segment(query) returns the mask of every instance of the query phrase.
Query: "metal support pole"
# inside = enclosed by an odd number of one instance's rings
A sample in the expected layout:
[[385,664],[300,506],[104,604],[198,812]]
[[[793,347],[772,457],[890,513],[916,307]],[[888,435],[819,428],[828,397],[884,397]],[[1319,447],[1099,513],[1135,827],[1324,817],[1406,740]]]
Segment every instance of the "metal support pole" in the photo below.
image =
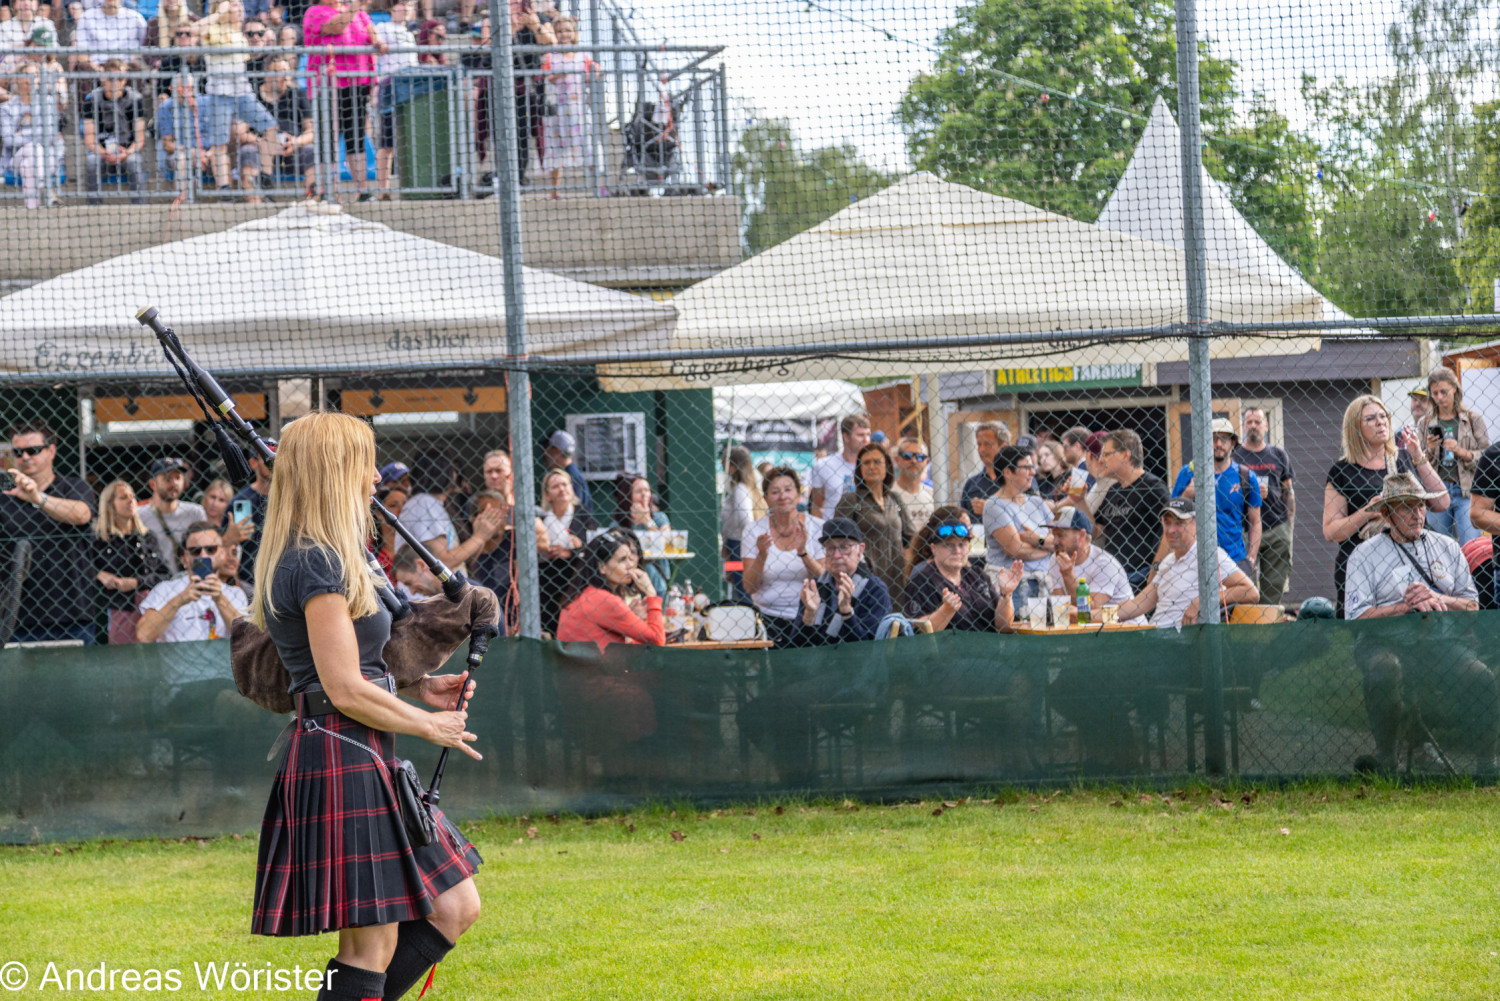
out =
[[718,80],[716,98],[718,117],[718,134],[719,180],[721,189],[727,193],[733,193],[733,182],[731,165],[727,73],[725,66],[721,63],[717,70]]
[[922,375],[923,395],[928,420],[929,438],[927,442],[930,458],[930,475],[933,485],[935,502],[939,505],[945,505],[951,502],[953,497],[948,466],[948,432],[947,415],[940,400],[938,375],[934,372]]
[[[491,125],[496,137],[496,171],[504,287],[507,354],[518,360],[527,356],[522,258],[517,123],[514,89],[509,83],[512,63],[510,8],[499,0],[490,0],[492,74]],[[515,491],[513,549],[517,575],[520,635],[540,639],[539,579],[536,549],[534,476],[530,376],[526,370],[511,370],[508,379],[507,405]]]
[[1217,560],[1217,516],[1212,441],[1213,399],[1210,366],[1210,339],[1204,327],[1208,320],[1206,260],[1202,199],[1201,134],[1199,112],[1198,38],[1195,0],[1175,0],[1182,172],[1183,225],[1187,320],[1190,327],[1189,356],[1199,591],[1199,621],[1204,623],[1201,665],[1203,671],[1205,767],[1210,774],[1225,773],[1223,716],[1224,700],[1220,631],[1212,627],[1219,622],[1220,583]]

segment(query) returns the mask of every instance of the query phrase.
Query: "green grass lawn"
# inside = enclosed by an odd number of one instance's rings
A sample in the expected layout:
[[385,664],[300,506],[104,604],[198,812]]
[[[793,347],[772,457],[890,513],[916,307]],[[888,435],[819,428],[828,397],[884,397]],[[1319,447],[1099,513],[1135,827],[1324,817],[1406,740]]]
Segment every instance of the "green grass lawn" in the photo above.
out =
[[[1257,793],[1191,789],[1167,793],[1079,791],[889,806],[754,806],[708,812],[643,810],[622,818],[500,819],[469,826],[487,863],[478,878],[486,909],[481,921],[440,970],[432,999],[892,998],[1391,999],[1494,998],[1500,991],[1500,911],[1496,889],[1500,795],[1494,788],[1443,790],[1328,787]],[[335,939],[267,940],[247,935],[255,850],[253,839],[206,840],[0,848],[0,960],[26,963],[32,982],[17,998],[61,994],[34,990],[46,966],[180,969],[183,985],[176,997],[299,996],[198,990],[194,961],[322,968]],[[88,997],[159,997],[121,990]]]

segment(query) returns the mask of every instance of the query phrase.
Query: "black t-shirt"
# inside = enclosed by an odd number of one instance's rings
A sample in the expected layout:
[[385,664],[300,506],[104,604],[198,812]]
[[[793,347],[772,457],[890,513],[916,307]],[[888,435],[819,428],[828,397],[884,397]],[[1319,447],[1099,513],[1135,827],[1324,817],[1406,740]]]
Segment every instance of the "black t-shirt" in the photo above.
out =
[[1500,442],[1485,449],[1478,460],[1471,488],[1471,496],[1481,496],[1497,502],[1497,508],[1500,508]]
[[134,142],[136,120],[145,121],[146,116],[141,95],[133,88],[127,86],[118,99],[111,100],[106,97],[101,86],[90,92],[82,102],[81,119],[94,121],[97,142],[102,143],[111,138],[124,147]]
[[[308,600],[324,593],[343,593],[343,569],[336,556],[318,546],[303,546],[284,550],[271,582],[270,597],[275,613],[267,612],[267,629],[291,678],[289,692],[296,695],[318,680],[309,643],[304,607]],[[392,617],[383,605],[378,605],[375,614],[354,620],[361,672],[365,678],[375,678],[387,672],[382,651],[390,637]]]
[[1456,454],[1442,446],[1441,441],[1450,438],[1457,439],[1460,422],[1459,418],[1445,419],[1435,417],[1428,422],[1428,428],[1441,428],[1442,434],[1435,450],[1434,462],[1440,478],[1446,483],[1460,483],[1460,468]]
[[1282,483],[1294,478],[1290,457],[1282,448],[1268,444],[1259,451],[1253,451],[1242,445],[1236,448],[1233,454],[1234,461],[1257,476],[1260,481],[1262,504],[1262,525],[1266,530],[1286,521],[1287,516]]
[[274,102],[267,102],[264,96],[260,96],[260,101],[274,117],[279,131],[295,137],[301,135],[307,122],[313,119],[312,104],[303,89],[293,86],[283,91]]
[[251,520],[256,529],[255,534],[241,543],[241,560],[239,573],[242,579],[249,581],[253,579],[261,532],[264,526],[268,500],[267,495],[262,495],[251,486],[247,486],[236,493],[225,515],[221,527],[226,530],[234,515],[234,502],[248,500],[251,505],[252,516]]
[[1143,574],[1149,572],[1162,538],[1161,516],[1170,498],[1165,482],[1150,472],[1143,473],[1128,486],[1118,482],[1109,488],[1095,516],[1102,529],[1104,547],[1118,559],[1128,574]]
[[[94,618],[96,594],[91,525],[76,526],[55,520],[33,505],[17,498],[0,494],[0,564],[8,574],[16,541],[24,539],[33,541],[30,570],[21,590],[16,631],[28,631],[89,622]],[[76,477],[56,476],[43,492],[51,498],[84,501],[92,516],[97,514],[97,497],[85,481]]]
[[947,628],[962,631],[995,632],[994,615],[998,601],[998,597],[985,571],[971,563],[966,563],[956,588],[941,573],[934,563],[927,561],[914,568],[905,589],[905,613],[908,618],[921,618],[936,610],[943,602],[943,590],[952,590],[959,596],[963,606],[954,615]]

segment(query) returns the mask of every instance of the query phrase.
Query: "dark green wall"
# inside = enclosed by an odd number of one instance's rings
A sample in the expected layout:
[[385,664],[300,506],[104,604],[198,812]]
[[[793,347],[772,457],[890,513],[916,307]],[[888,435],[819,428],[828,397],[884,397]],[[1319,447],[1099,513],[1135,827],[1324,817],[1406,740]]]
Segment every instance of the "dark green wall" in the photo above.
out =
[[[622,412],[640,412],[646,415],[647,474],[674,529],[689,531],[689,547],[697,556],[679,565],[675,580],[679,582],[690,579],[713,600],[720,598],[722,567],[718,554],[719,502],[717,494],[712,389],[629,393],[603,392],[595,378],[541,373],[532,379],[533,460],[538,483],[545,470],[541,445],[553,431],[562,428],[567,414]],[[591,482],[595,514],[603,524],[613,518],[612,483]],[[658,455],[664,460],[664,475],[658,475]]]

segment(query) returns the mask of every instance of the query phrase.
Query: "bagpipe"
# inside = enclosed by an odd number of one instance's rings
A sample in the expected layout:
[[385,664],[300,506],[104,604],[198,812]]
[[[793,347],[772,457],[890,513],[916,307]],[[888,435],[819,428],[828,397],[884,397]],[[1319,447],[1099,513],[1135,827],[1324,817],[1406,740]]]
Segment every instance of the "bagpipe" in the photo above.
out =
[[[492,590],[470,583],[463,572],[448,568],[377,499],[370,500],[374,515],[388,523],[441,582],[444,598],[409,602],[391,586],[373,554],[370,561],[380,601],[392,614],[391,637],[383,652],[387,667],[401,688],[411,685],[445,662],[467,640],[466,675],[476,671],[492,638],[499,634],[500,604]],[[136,314],[137,321],[153,330],[170,364],[202,411],[213,432],[228,477],[238,489],[253,478],[242,447],[230,435],[231,430],[269,466],[274,465],[276,442],[263,436],[239,414],[235,402],[211,374],[195,363],[172,329],[162,324],[155,306],[145,307]],[[288,693],[290,678],[269,635],[242,616],[231,628],[231,665],[239,693],[269,711],[285,714],[294,711],[295,701]],[[433,780],[423,798],[429,804],[436,803],[449,749],[443,748]],[[455,710],[467,709],[466,683],[460,690]]]

